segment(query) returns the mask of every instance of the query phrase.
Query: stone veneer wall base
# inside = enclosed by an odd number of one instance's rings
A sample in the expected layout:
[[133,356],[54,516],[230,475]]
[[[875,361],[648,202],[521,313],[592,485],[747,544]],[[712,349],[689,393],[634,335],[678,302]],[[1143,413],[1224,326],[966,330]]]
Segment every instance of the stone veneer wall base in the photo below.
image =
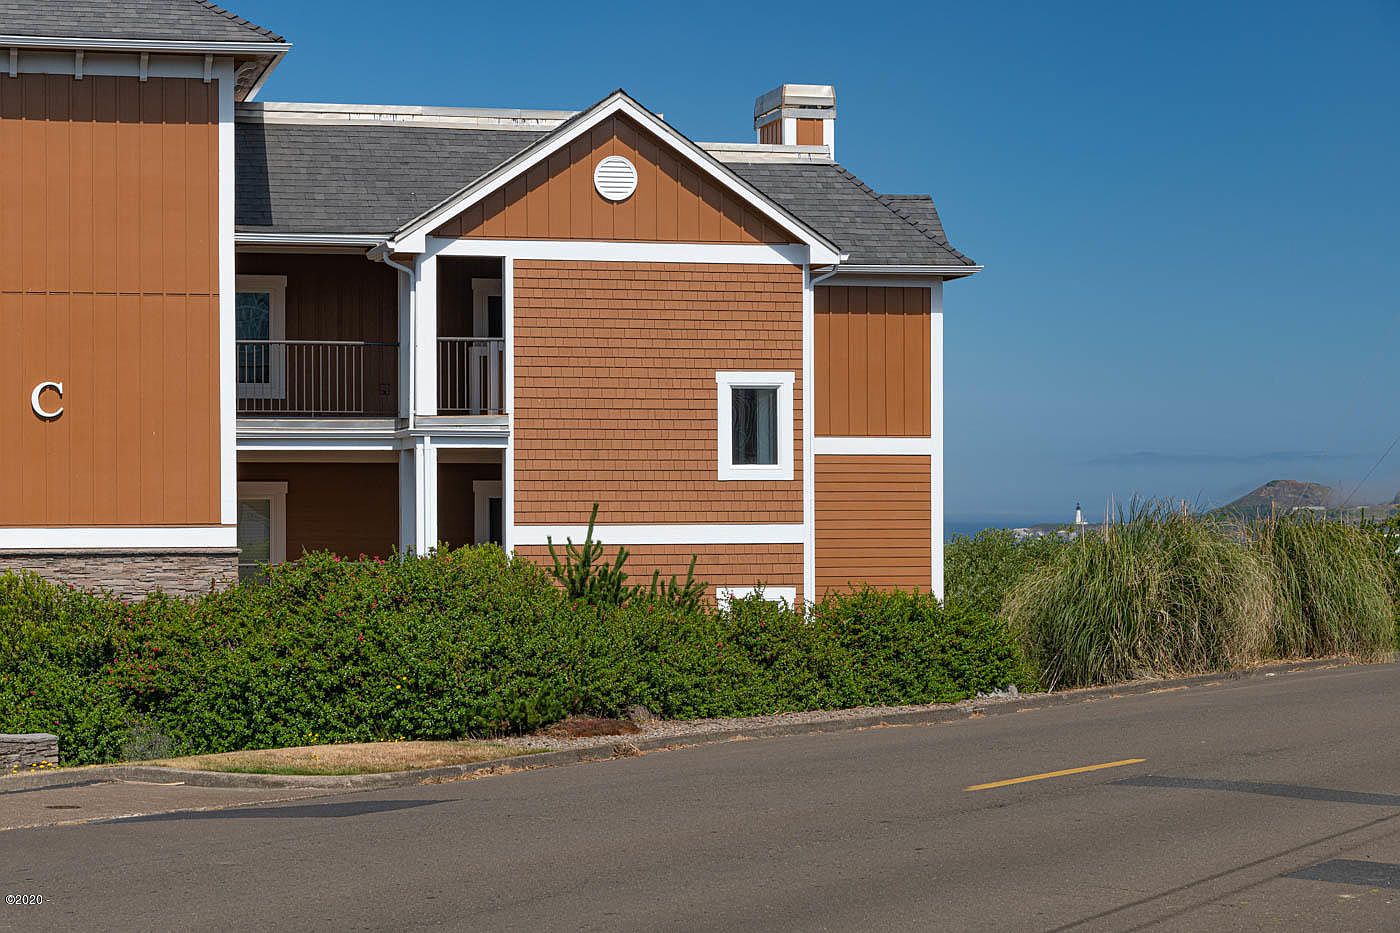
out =
[[197,596],[235,584],[238,578],[237,549],[179,550],[124,550],[23,551],[0,550],[0,571],[31,571],[46,579],[88,590],[109,591],[123,598],[139,598],[158,589],[172,595]]
[[56,768],[59,763],[59,742],[57,736],[50,734],[0,734],[0,774],[9,774],[34,768],[43,765]]

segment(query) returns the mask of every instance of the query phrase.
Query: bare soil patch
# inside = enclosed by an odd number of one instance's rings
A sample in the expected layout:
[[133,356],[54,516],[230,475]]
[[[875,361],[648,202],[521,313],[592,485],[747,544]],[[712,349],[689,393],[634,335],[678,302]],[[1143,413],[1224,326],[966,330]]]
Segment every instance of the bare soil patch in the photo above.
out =
[[530,749],[509,746],[492,742],[464,740],[460,741],[417,741],[343,744],[242,751],[151,761],[146,764],[183,769],[227,772],[299,775],[339,775],[379,773],[423,769],[471,763],[530,753]]

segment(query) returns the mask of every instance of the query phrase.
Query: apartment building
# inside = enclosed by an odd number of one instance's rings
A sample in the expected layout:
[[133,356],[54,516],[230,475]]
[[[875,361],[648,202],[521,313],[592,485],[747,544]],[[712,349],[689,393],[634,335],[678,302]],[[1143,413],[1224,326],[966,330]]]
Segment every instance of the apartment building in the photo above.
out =
[[836,159],[836,93],[829,86],[785,84],[757,98],[753,142],[700,143],[620,89],[580,112],[258,102],[289,42],[203,0],[132,0],[96,10],[33,0],[0,1],[0,205],[0,567],[28,568],[77,585],[195,593],[314,549],[375,556],[492,541],[529,558],[547,559],[546,541],[581,540],[593,502],[599,503],[598,537],[629,548],[633,573],[683,573],[691,557],[715,590],[800,598],[853,584],[942,590],[943,284],[981,269],[949,244],[930,196],[876,193]]

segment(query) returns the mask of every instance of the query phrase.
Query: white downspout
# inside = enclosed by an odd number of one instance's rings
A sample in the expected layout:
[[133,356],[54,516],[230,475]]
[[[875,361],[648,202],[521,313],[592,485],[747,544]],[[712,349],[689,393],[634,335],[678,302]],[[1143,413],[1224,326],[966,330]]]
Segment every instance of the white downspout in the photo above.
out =
[[414,286],[414,272],[412,268],[396,261],[391,258],[392,241],[387,240],[367,251],[367,257],[372,261],[380,261],[390,267],[407,275],[409,300],[408,315],[408,332],[404,337],[407,343],[406,347],[401,344],[400,353],[409,353],[408,379],[401,390],[407,394],[408,428],[414,428],[416,419],[416,407],[413,395],[415,380],[412,354],[416,345],[417,316],[416,311],[416,290]]

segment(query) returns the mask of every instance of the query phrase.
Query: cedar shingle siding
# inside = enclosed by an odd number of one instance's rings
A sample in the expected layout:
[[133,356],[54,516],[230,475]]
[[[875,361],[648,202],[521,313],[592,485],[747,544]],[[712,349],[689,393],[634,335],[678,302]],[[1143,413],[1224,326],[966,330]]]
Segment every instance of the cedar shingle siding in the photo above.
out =
[[795,373],[794,462],[801,463],[802,272],[793,266],[521,261],[515,262],[516,522],[522,525],[586,523],[592,501],[600,501],[599,523],[801,523],[802,515],[800,470],[793,480],[720,482],[717,478],[717,391],[714,373],[721,370],[788,371]]

